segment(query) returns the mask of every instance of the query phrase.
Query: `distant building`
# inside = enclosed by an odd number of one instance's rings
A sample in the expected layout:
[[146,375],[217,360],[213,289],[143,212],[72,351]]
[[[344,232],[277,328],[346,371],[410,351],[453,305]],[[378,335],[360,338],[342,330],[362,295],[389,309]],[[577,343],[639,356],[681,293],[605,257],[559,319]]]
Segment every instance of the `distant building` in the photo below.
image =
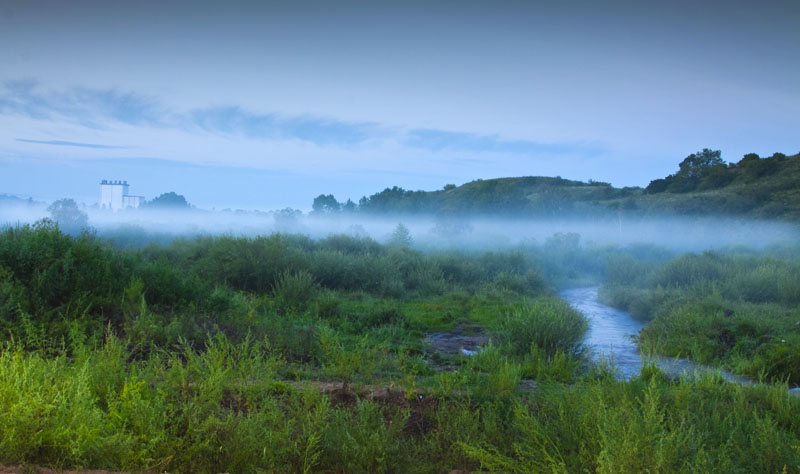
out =
[[135,196],[129,195],[129,186],[127,181],[119,181],[101,180],[101,189],[100,208],[115,211],[127,208],[138,208],[143,200],[143,196]]

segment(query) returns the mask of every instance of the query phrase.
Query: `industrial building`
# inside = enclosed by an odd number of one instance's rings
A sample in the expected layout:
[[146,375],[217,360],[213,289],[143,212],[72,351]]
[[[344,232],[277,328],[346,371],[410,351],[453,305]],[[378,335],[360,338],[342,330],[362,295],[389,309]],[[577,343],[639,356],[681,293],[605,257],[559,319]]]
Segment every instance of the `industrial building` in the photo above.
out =
[[129,184],[125,181],[113,181],[103,179],[100,184],[101,188],[100,208],[115,211],[127,208],[138,208],[144,200],[142,196],[137,196],[129,195]]

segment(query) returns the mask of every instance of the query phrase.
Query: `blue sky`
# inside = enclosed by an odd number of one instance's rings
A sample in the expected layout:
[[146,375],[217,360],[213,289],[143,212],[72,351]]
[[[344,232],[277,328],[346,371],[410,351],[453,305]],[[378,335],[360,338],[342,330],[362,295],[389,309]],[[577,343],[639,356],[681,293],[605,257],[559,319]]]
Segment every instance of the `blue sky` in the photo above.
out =
[[354,200],[392,186],[433,190],[448,184],[505,176],[544,175],[642,186],[675,170],[684,156],[703,148],[722,149],[724,159],[737,162],[744,153],[798,152],[800,123],[800,4],[793,1],[737,2],[556,2],[171,2],[10,1],[0,7],[0,192],[51,200],[71,196],[90,205],[98,200],[100,179],[126,179],[132,192],[149,198],[174,190],[202,208],[307,208],[320,192]]

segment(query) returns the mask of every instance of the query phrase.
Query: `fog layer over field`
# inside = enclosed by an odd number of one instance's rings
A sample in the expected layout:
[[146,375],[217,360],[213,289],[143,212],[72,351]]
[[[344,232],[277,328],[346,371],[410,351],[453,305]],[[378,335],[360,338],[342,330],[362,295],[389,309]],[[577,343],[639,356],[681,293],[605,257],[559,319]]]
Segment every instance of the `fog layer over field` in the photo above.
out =
[[[579,217],[528,218],[524,217],[491,217],[384,215],[358,213],[308,214],[289,209],[270,212],[248,211],[209,211],[194,209],[174,211],[142,209],[112,212],[85,207],[90,229],[100,237],[112,239],[122,246],[140,246],[153,241],[165,243],[176,238],[210,235],[254,236],[275,233],[299,233],[315,238],[336,234],[369,237],[382,242],[403,236],[396,233],[400,224],[407,229],[412,245],[421,249],[456,247],[483,249],[501,248],[526,243],[543,243],[556,236],[563,239],[571,234],[579,234],[581,243],[628,245],[642,243],[657,245],[678,251],[697,251],[734,246],[761,249],[775,243],[797,241],[800,236],[800,226],[787,222],[705,217],[650,217],[618,215]],[[0,205],[0,226],[10,226],[35,223],[39,219],[52,217],[45,204],[16,201]]]

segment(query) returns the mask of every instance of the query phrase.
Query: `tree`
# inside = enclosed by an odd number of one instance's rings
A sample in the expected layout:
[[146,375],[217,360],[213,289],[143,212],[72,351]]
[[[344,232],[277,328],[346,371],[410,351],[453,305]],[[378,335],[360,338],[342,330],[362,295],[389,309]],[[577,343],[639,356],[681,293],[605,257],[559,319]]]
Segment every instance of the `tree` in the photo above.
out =
[[312,209],[314,213],[321,214],[328,214],[337,212],[341,209],[341,205],[335,198],[332,194],[324,195],[321,194],[315,198],[312,205]]
[[357,207],[356,203],[354,202],[350,199],[348,199],[341,207],[343,211],[348,212],[352,212],[356,211]]
[[681,162],[679,166],[679,170],[676,177],[684,177],[692,179],[697,179],[701,178],[706,170],[712,167],[720,164],[724,165],[725,163],[721,158],[721,151],[717,150],[713,151],[706,148],[701,151],[690,155]]
[[187,201],[184,196],[177,194],[174,192],[167,192],[169,193],[164,193],[150,201],[145,206],[153,208],[184,209],[192,207]]
[[300,217],[302,217],[302,211],[288,207],[281,210],[272,212],[275,224],[279,229],[290,231],[297,231],[300,224]]
[[412,240],[410,233],[407,227],[400,222],[396,227],[391,236],[388,243],[390,246],[397,247],[410,247]]
[[734,179],[735,175],[727,165],[721,163],[712,166],[704,170],[702,179],[697,189],[702,191],[703,190],[717,189],[726,186]]
[[674,180],[674,175],[670,175],[665,178],[661,179],[652,180],[646,188],[645,192],[649,194],[665,192],[670,187]]
[[64,232],[71,235],[78,235],[88,229],[88,217],[86,213],[80,210],[76,202],[72,199],[65,198],[54,202],[47,208],[53,219],[57,222],[60,229]]
[[741,166],[745,167],[749,164],[758,162],[761,159],[759,155],[755,153],[749,153],[744,155],[742,159],[737,163],[737,166]]
[[674,175],[674,179],[669,188],[669,192],[679,193],[688,192],[696,190],[700,181],[713,167],[721,165],[725,167],[725,163],[721,158],[721,151],[717,150],[713,151],[706,148],[700,152],[691,154],[682,161],[679,166],[679,171]]

